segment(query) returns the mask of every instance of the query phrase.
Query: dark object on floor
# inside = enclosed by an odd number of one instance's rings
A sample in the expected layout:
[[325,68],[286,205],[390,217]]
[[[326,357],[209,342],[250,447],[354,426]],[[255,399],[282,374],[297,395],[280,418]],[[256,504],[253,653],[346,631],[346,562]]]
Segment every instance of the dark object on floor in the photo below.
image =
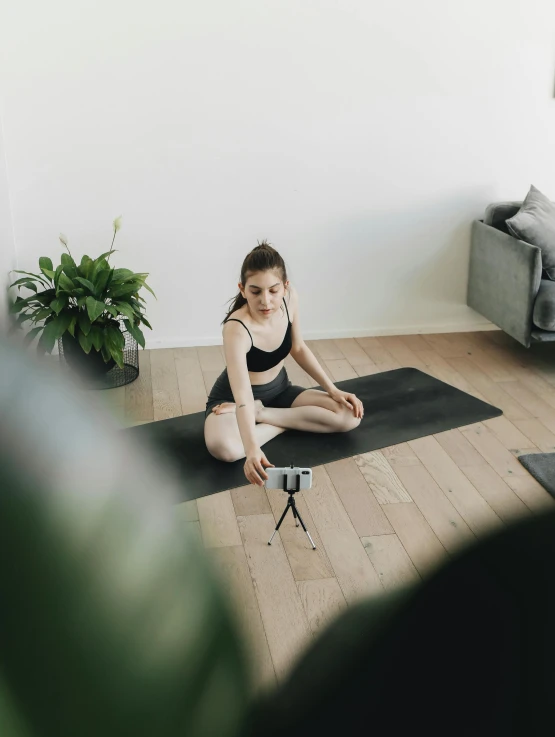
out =
[[63,337],[58,339],[58,346],[60,361],[81,377],[83,388],[94,390],[115,388],[123,386],[132,382],[139,377],[138,343],[135,338],[123,327],[123,319],[120,323],[125,342],[123,353],[124,368],[119,368],[112,359],[109,363],[105,363],[101,354],[92,348],[89,354],[85,354],[79,344],[67,332]]
[[517,457],[521,463],[528,471],[551,495],[555,497],[555,453],[540,453],[536,454],[524,454]]
[[[345,391],[355,393],[365,406],[365,416],[359,427],[351,432],[320,434],[292,431],[285,432],[264,445],[264,450],[270,462],[277,466],[297,465],[311,467],[473,423],[501,415],[502,411],[414,368],[404,368],[337,382],[336,386]],[[121,432],[131,433],[134,440],[151,442],[176,465],[183,478],[183,501],[188,500],[248,484],[243,471],[244,459],[231,463],[216,460],[207,451],[204,440],[204,411],[125,429]]]

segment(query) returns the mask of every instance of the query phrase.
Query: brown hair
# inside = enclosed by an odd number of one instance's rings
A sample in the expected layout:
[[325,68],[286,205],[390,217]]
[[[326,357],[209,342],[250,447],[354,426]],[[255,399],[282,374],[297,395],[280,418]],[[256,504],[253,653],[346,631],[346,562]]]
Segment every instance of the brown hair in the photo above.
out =
[[[244,286],[248,278],[249,274],[271,270],[279,272],[283,282],[287,282],[287,274],[284,261],[280,254],[265,239],[252,250],[248,253],[243,262],[240,275],[240,281]],[[225,323],[226,321],[233,312],[243,306],[247,301],[239,291],[232,304],[221,324]]]

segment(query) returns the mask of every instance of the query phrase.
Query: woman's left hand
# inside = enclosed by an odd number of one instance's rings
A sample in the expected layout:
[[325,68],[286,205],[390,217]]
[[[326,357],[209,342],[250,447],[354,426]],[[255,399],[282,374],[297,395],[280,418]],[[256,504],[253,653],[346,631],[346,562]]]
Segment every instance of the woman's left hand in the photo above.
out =
[[362,418],[364,415],[364,407],[361,401],[353,394],[335,388],[335,389],[329,392],[328,393],[333,399],[342,405],[349,407],[357,418]]

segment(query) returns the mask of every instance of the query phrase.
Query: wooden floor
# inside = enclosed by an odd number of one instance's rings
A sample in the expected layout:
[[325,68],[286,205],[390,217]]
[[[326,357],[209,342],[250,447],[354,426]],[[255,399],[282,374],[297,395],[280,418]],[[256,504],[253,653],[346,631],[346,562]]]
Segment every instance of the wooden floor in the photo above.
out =
[[[285,505],[285,494],[248,485],[182,504],[177,510],[186,528],[200,538],[214,560],[232,600],[249,649],[257,682],[264,687],[280,679],[315,635],[355,600],[418,580],[465,545],[518,518],[536,514],[555,504],[553,500],[514,457],[521,452],[555,452],[555,361],[549,348],[526,349],[499,331],[311,341],[306,342],[334,382],[401,367],[415,367],[504,410],[501,417],[313,468],[313,488],[297,495],[297,504],[318,549],[314,552],[301,528],[296,528],[289,513],[271,547],[266,544]],[[100,393],[124,424],[131,425],[202,411],[212,384],[225,365],[221,346],[140,351],[140,378],[126,387]],[[292,382],[308,387],[316,384],[289,356],[285,363]]]

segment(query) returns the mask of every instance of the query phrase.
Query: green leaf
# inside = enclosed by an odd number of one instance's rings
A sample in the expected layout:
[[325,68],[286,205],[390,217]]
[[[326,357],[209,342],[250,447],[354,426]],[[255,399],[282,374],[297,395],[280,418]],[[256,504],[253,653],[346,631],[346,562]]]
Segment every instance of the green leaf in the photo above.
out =
[[109,343],[108,348],[111,356],[115,361],[117,365],[120,369],[124,369],[123,356],[123,351],[115,346]]
[[78,270],[80,271],[84,278],[88,278],[95,262],[87,255],[83,255],[80,266]]
[[62,309],[66,306],[68,301],[67,296],[61,295],[50,303],[50,308],[58,315]]
[[16,273],[27,274],[27,275],[35,277],[48,287],[50,287],[50,285],[48,281],[41,276],[33,273],[20,270],[13,270],[15,274]]
[[79,308],[83,307],[86,301],[87,297],[88,296],[82,296],[77,299],[77,305]]
[[122,282],[134,277],[134,272],[128,269],[120,268],[114,269],[114,273],[113,282]]
[[87,287],[92,294],[95,294],[95,286],[87,279],[76,275],[75,280],[76,281]]
[[156,295],[155,294],[151,288],[145,283],[147,282],[143,282],[142,285],[145,288],[157,299]]
[[63,267],[60,263],[56,269],[56,271],[54,275],[54,284],[56,289],[58,289],[59,281],[60,274],[62,273]]
[[127,317],[131,322],[135,322],[135,313],[132,307],[128,303],[124,302],[116,302],[114,306],[117,308],[117,311]]
[[82,332],[80,330],[78,334],[78,339],[82,349],[87,355],[90,351],[92,346],[92,339],[91,335],[86,335]]
[[88,335],[91,328],[91,322],[88,315],[86,311],[81,311],[78,316],[78,321],[80,330],[82,331],[84,335]]
[[106,289],[107,285],[113,281],[112,277],[113,269],[102,269],[99,273],[98,277],[95,283],[96,287],[96,294],[99,298],[101,296],[103,291]]
[[77,323],[77,315],[73,315],[72,319],[67,329],[70,334],[74,337],[75,337],[75,327]]
[[114,287],[109,290],[109,296],[113,299],[126,295],[130,295],[135,293],[139,289],[141,285],[136,282],[128,282]]
[[47,270],[51,272],[53,271],[53,265],[51,259],[48,257],[40,257],[39,260],[39,267],[44,274],[46,269]]
[[90,296],[86,300],[86,305],[89,318],[92,323],[106,310],[106,304],[97,300],[94,297]]
[[119,314],[117,309],[112,305],[107,305],[106,308],[113,316],[117,318]]
[[51,279],[54,279],[55,274],[53,271],[46,269],[42,269],[41,267],[41,270],[45,275]]
[[58,287],[72,293],[75,288],[75,285],[71,279],[62,271],[59,275],[58,283]]
[[47,308],[40,309],[36,314],[35,321],[46,319],[45,318],[52,313],[52,309],[49,307],[45,307]]
[[92,325],[91,328],[90,334],[93,346],[98,351],[100,351],[104,342],[104,337],[103,332],[98,325]]
[[142,332],[139,327],[131,324],[129,320],[124,320],[124,325],[127,330],[135,339],[140,346],[144,349],[145,347],[145,341],[144,336]]
[[106,338],[108,347],[114,346],[122,350],[125,346],[125,339],[120,329],[113,325],[109,324],[106,327]]
[[36,287],[31,279],[24,277],[23,277],[10,284],[8,288],[14,287],[20,285],[22,285],[33,284],[36,293]]
[[61,254],[61,264],[65,267],[70,267],[76,270],[78,268],[77,267],[72,257],[68,254],[64,252],[64,253]]
[[57,316],[55,319],[45,324],[43,332],[39,341],[46,352],[51,353],[58,336],[58,322],[59,318]]
[[39,326],[34,328],[28,332],[25,336],[23,340],[23,346],[28,347],[34,339],[39,332],[43,330],[43,326]]
[[145,324],[148,328],[152,330],[152,328],[151,326],[145,317],[141,315],[141,319],[140,317],[141,322]]

